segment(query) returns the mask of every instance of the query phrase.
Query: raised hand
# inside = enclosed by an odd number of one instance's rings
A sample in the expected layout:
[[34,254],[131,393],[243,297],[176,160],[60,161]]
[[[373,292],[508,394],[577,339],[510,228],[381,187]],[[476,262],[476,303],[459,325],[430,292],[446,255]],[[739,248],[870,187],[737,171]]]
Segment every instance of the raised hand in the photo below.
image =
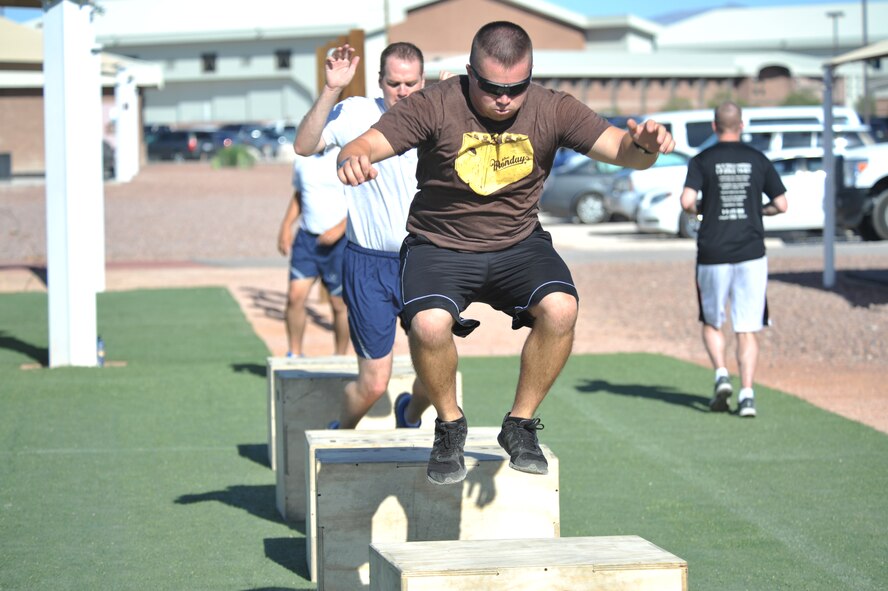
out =
[[325,61],[325,85],[332,89],[341,89],[347,86],[353,79],[358,65],[360,61],[360,56],[355,55],[355,49],[347,44],[336,48],[328,55]]

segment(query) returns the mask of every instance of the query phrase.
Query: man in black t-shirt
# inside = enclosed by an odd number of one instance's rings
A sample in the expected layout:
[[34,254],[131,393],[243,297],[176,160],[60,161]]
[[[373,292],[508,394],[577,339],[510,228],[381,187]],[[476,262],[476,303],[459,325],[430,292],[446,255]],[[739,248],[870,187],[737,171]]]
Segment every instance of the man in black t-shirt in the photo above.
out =
[[[695,216],[698,212],[698,191],[702,193],[699,206],[702,217],[697,240],[698,247],[696,273],[703,342],[715,370],[714,394],[709,404],[713,412],[729,411],[728,400],[733,392],[725,361],[726,340],[721,330],[725,317],[725,305],[730,302],[732,326],[737,338],[737,359],[741,388],[738,397],[738,414],[742,417],[756,417],[753,383],[758,354],[757,332],[768,324],[766,293],[768,271],[764,240],[763,215],[776,215],[787,211],[785,188],[776,170],[764,154],[740,141],[743,126],[740,107],[731,101],[716,107],[713,128],[720,142],[695,156],[689,163],[687,177],[681,199],[682,209]],[[763,192],[771,200],[766,204],[761,203]]]

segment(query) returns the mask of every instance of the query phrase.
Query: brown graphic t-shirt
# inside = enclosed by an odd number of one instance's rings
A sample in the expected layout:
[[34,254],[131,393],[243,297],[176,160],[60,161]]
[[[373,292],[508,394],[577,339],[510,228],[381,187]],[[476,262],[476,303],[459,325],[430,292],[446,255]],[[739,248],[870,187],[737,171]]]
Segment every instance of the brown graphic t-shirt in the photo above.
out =
[[470,106],[467,76],[459,76],[437,83],[395,104],[372,127],[382,133],[398,155],[417,146],[419,160],[417,168],[418,192],[412,204],[406,230],[425,237],[438,246],[459,250],[480,252],[502,250],[525,239],[537,224],[538,202],[558,146],[564,146],[585,155],[608,126],[608,122],[567,93],[550,90],[532,83],[524,103],[514,118],[503,123],[480,118]]

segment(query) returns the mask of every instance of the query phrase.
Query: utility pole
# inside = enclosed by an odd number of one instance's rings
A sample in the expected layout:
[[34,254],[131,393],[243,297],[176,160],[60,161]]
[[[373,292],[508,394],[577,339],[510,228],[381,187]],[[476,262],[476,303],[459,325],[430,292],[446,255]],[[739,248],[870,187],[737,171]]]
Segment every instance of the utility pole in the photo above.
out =
[[844,11],[828,11],[826,14],[827,17],[832,19],[833,31],[833,56],[838,55],[838,19],[844,16]]
[[[871,112],[869,96],[869,86],[868,71],[869,65],[866,59],[862,61],[863,74],[863,108],[864,122],[868,127],[871,122]],[[867,12],[867,0],[861,0],[862,14],[862,40],[864,48],[868,45]]]

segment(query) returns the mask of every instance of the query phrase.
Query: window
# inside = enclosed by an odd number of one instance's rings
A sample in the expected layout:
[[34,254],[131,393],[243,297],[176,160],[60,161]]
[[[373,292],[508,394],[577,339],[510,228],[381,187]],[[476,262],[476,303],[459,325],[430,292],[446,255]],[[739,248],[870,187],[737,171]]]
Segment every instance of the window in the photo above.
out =
[[783,132],[783,148],[807,148],[812,146],[812,132]]
[[216,72],[216,59],[217,57],[215,53],[205,53],[201,55],[202,65],[202,72]]
[[287,49],[280,49],[275,51],[276,61],[278,71],[279,70],[290,70],[291,50]]
[[701,122],[688,122],[686,125],[688,144],[692,147],[698,147],[713,134],[712,121],[703,121]]

